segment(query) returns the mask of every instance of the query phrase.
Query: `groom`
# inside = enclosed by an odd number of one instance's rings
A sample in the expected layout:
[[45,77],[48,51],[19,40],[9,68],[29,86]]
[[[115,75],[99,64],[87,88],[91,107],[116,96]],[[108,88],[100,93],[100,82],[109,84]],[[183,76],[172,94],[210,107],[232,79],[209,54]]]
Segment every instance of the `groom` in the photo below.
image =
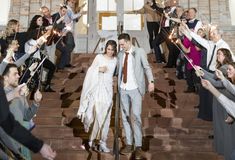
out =
[[[118,36],[118,40],[121,50],[118,55],[118,83],[120,95],[121,103],[122,120],[125,132],[126,138],[126,146],[119,153],[124,154],[132,153],[133,149],[135,145],[135,151],[136,159],[140,159],[144,158],[141,150],[142,144],[142,124],[141,120],[142,104],[142,97],[145,93],[145,78],[144,73],[146,74],[148,81],[148,91],[150,92],[154,91],[154,81],[152,71],[149,65],[145,51],[141,48],[139,48],[132,46],[129,34],[124,33]],[[130,122],[130,103],[132,111],[133,118],[133,126]],[[134,143],[133,140],[133,135],[134,137]]]

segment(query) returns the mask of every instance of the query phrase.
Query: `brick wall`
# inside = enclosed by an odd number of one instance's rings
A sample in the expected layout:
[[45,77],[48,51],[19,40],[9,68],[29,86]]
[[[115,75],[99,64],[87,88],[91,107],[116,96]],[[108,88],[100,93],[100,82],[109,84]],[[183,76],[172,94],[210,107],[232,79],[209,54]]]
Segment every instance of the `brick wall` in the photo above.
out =
[[223,38],[230,46],[233,52],[235,53],[235,26],[233,26],[231,25],[231,21],[229,9],[229,4],[228,0],[178,0],[178,3],[182,6],[186,8],[190,7],[194,7],[197,8],[198,12],[198,19],[202,20],[204,24],[209,24],[209,23],[218,25],[224,32]]
[[24,30],[27,28],[30,21],[34,15],[39,14],[40,14],[40,12],[39,10],[41,6],[45,5],[51,9],[52,13],[54,13],[58,11],[59,9],[59,4],[63,2],[63,0],[11,0],[11,5],[10,14],[9,16],[11,20],[13,18],[19,20],[22,28]]

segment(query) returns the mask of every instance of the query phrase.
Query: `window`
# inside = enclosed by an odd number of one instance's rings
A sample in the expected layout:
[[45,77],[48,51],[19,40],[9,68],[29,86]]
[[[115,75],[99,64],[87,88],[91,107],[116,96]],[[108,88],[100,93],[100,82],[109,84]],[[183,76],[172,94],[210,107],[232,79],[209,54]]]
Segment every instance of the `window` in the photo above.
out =
[[124,10],[127,11],[137,10],[143,7],[144,3],[144,0],[125,0],[124,3]]
[[0,0],[0,5],[1,3],[0,8],[0,14],[1,16],[0,21],[0,25],[6,26],[5,25],[7,24],[9,16],[10,4],[11,0]]
[[116,6],[117,4],[115,0],[97,0],[97,9],[98,13],[100,11],[116,11]]
[[[124,30],[142,30],[143,26],[143,16],[140,14],[128,14],[118,13],[116,12],[117,4],[117,0],[97,0],[98,23],[98,29],[101,30],[116,30],[117,28],[117,16],[123,16],[124,22]],[[125,0],[123,1],[124,5],[124,11],[129,11],[136,10],[142,8],[144,4],[144,0]]]
[[143,26],[142,23],[143,19],[142,21],[142,15],[138,14],[124,14],[124,30],[142,30]]
[[[139,14],[124,14],[124,30],[142,30],[143,28],[143,15]],[[124,1],[124,11],[130,11],[137,10],[142,8],[144,4],[144,0],[128,0]]]
[[99,20],[98,25],[98,29],[101,30],[116,30],[117,28],[117,17],[116,10],[117,4],[115,0],[97,0],[97,4],[98,20]]
[[235,5],[235,1],[234,0],[230,0],[229,3],[230,10],[231,22],[232,25],[235,25],[235,10],[233,8]]

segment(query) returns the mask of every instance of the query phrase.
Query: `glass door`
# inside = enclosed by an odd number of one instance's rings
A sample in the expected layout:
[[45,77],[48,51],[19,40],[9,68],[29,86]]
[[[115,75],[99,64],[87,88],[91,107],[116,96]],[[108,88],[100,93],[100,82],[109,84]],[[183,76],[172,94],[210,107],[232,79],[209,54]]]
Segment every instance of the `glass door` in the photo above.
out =
[[126,30],[142,30],[143,28],[143,16],[140,14],[126,14],[126,12],[130,11],[137,10],[143,7],[144,3],[144,0],[125,0],[121,1],[115,0],[97,0],[97,7],[98,29],[101,30],[113,30],[111,31],[117,30],[118,25],[123,25],[123,29]]
[[141,33],[144,29],[144,15],[138,14],[131,14],[127,12],[130,11],[137,10],[142,8],[145,2],[144,0],[91,0],[88,7],[89,8],[88,21],[88,43],[87,47],[90,53],[98,53],[103,51],[98,51],[104,44],[110,39],[117,40],[117,37],[123,29],[124,32],[130,33],[131,36],[138,37],[144,41],[148,41],[142,38],[147,33]]

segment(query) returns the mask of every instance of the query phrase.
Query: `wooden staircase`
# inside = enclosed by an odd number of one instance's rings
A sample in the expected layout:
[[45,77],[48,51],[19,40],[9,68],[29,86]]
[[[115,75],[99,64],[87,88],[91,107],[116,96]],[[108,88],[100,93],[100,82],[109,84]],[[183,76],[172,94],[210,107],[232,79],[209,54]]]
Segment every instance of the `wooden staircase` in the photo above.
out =
[[[143,149],[148,160],[219,160],[223,160],[223,157],[219,156],[213,151],[212,142],[208,137],[212,130],[212,123],[196,119],[198,110],[193,107],[198,105],[198,96],[195,94],[187,94],[183,92],[186,88],[186,84],[185,80],[178,80],[175,76],[175,69],[163,69],[161,65],[153,63],[154,55],[149,55],[149,61],[152,66],[155,79],[155,92],[151,94],[147,93],[144,98],[142,115],[143,129]],[[87,150],[88,134],[84,132],[83,127],[79,119],[75,118],[78,109],[83,80],[88,67],[92,62],[95,54],[79,54],[74,57],[75,68],[61,72],[57,72],[53,81],[53,88],[58,92],[54,93],[43,93],[43,102],[34,120],[37,127],[33,130],[33,134],[41,138],[50,145],[57,151],[57,155],[56,159],[61,160],[114,160],[115,158],[112,154],[102,153],[95,151]],[[113,148],[114,134],[114,106],[111,120],[111,124],[107,144],[109,148]],[[124,132],[120,122],[120,131],[119,146],[121,147],[124,141]],[[121,160],[135,159],[133,155],[124,156],[120,155]],[[33,154],[33,160],[37,160],[42,159],[39,154]]]

